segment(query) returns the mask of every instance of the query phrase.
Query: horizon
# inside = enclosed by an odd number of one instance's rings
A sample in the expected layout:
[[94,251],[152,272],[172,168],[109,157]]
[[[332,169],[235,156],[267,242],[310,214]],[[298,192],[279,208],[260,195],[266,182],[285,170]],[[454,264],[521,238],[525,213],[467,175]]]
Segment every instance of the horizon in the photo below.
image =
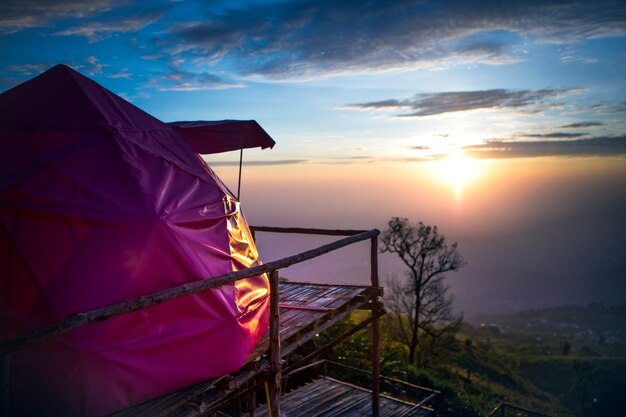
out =
[[[437,226],[450,242],[456,242],[469,265],[448,276],[457,310],[472,314],[595,302],[626,302],[625,216],[626,210],[626,6],[622,1],[579,2],[569,1],[507,2],[342,2],[301,0],[188,2],[157,1],[144,6],[127,2],[59,0],[53,3],[7,1],[0,8],[0,91],[5,91],[60,62],[69,65],[162,121],[193,120],[254,119],[278,142],[273,150],[245,150],[241,197],[243,209],[251,225],[358,229],[383,228],[393,215]],[[361,283],[368,270],[356,250],[287,272],[300,279],[317,272],[326,280]],[[237,189],[238,152],[203,157],[232,191]],[[258,246],[265,261],[288,255],[299,246],[307,249],[319,240],[305,238],[282,244],[261,235]],[[384,253],[380,265],[381,280],[403,272],[395,258]]]

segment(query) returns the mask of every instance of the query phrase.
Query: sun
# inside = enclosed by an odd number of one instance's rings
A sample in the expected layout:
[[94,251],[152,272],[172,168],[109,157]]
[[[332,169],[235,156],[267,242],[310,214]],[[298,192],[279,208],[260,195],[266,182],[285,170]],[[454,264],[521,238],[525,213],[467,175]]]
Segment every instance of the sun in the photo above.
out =
[[461,197],[463,189],[467,184],[473,181],[479,176],[481,168],[480,161],[464,156],[463,151],[458,151],[447,157],[436,162],[435,168],[439,177],[446,183],[451,185],[457,198]]

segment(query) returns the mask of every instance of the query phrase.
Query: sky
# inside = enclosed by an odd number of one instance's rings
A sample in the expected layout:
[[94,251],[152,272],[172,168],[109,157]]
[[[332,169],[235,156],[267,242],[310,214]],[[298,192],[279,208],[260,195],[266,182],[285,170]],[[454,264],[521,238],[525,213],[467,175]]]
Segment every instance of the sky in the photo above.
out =
[[[626,2],[622,1],[376,1],[286,0],[210,1],[4,0],[0,5],[0,91],[6,90],[59,63],[67,64],[163,121],[194,120],[256,119],[278,143],[273,150],[245,150],[241,201],[249,222],[255,225],[383,229],[392,215],[436,225],[450,242],[457,241],[468,265],[448,278],[459,312],[499,312],[572,303],[626,302]],[[315,281],[367,283],[367,247],[359,246],[285,272],[290,277]],[[291,238],[259,235],[259,249],[264,259],[272,260],[328,241],[321,238]],[[237,189],[237,153],[204,157],[231,189]],[[381,255],[381,278],[403,273],[399,262],[390,255]]]

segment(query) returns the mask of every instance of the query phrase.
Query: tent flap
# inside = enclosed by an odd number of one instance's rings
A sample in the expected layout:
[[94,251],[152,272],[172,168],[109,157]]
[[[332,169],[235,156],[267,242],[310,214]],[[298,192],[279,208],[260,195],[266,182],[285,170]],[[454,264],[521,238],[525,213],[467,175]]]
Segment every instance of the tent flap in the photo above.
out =
[[221,121],[208,121],[172,122],[167,124],[178,132],[192,149],[199,154],[209,154],[225,152],[248,148],[262,147],[262,149],[271,148],[275,145],[275,142],[256,121],[252,120],[243,121],[239,120],[225,120]]

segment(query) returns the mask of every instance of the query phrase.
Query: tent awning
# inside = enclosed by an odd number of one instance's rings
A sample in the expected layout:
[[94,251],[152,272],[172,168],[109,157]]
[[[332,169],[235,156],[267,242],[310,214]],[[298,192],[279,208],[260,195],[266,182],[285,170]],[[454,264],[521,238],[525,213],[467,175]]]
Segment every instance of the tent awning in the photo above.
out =
[[249,148],[261,147],[262,149],[271,148],[275,145],[275,142],[256,121],[252,120],[245,121],[235,120],[225,120],[221,121],[210,121],[172,122],[167,124],[171,127],[181,136],[194,151],[200,154],[209,154],[225,152]]

